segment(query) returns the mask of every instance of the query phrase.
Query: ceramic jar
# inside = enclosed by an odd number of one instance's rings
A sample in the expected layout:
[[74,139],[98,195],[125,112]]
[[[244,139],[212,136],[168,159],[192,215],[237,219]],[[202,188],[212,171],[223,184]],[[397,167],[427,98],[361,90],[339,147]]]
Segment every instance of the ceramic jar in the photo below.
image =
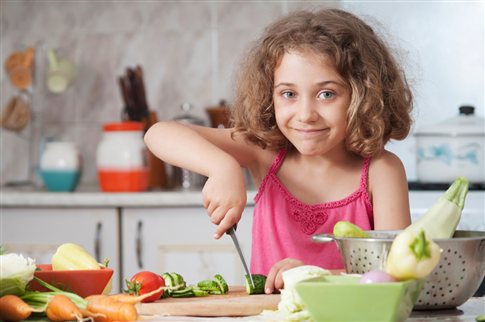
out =
[[418,180],[422,182],[439,183],[450,183],[460,176],[465,176],[473,183],[485,183],[485,119],[475,115],[473,106],[460,106],[458,116],[430,126],[423,127],[416,132],[417,156],[417,174]]
[[39,168],[41,177],[46,188],[50,191],[73,191],[76,187],[79,181],[81,173],[81,159],[80,154],[74,143],[70,142],[55,141],[51,142],[47,142],[44,150],[41,156]]
[[147,150],[143,140],[143,123],[128,121],[128,122],[110,123],[104,125],[102,138],[98,145],[96,153],[97,174],[101,190],[107,192],[135,192],[148,190],[148,176]]

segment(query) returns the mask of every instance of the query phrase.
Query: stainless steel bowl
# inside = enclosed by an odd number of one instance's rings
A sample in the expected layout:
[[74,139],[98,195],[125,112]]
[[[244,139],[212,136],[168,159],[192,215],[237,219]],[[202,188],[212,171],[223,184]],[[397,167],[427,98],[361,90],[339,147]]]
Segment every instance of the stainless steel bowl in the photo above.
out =
[[[457,231],[452,239],[433,239],[443,250],[440,260],[437,266],[428,277],[414,308],[418,310],[443,309],[453,308],[461,305],[469,299],[477,290],[485,275],[485,231],[463,231]],[[313,235],[314,242],[336,242],[344,262],[346,273],[362,274],[374,269],[382,269],[393,239],[400,231],[368,231],[370,238],[349,238],[337,237],[327,234]]]

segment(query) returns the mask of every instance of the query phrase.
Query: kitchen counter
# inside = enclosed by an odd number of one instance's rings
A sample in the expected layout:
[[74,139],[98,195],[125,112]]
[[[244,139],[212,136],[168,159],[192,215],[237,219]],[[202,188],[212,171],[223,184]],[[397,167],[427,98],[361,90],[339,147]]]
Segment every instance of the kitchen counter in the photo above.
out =
[[[97,186],[91,185],[85,185],[77,188],[75,192],[50,192],[43,188],[21,187],[0,187],[0,206],[5,207],[109,207],[156,207],[189,206],[200,207],[202,204],[202,194],[200,190],[178,190],[156,191],[129,193],[113,193],[101,192]],[[250,190],[247,197],[248,205],[252,205],[256,191]]]
[[[413,311],[410,317],[407,321],[410,322],[425,322],[438,321],[461,322],[474,322],[476,316],[485,314],[485,300],[484,296],[479,298],[472,298],[456,309],[448,310],[424,311]],[[213,318],[191,317],[180,316],[174,317],[152,316],[144,316],[139,320],[146,321],[159,322],[166,321],[191,322],[194,321],[212,321],[216,322],[227,321],[269,321],[260,316],[238,317],[221,317]]]

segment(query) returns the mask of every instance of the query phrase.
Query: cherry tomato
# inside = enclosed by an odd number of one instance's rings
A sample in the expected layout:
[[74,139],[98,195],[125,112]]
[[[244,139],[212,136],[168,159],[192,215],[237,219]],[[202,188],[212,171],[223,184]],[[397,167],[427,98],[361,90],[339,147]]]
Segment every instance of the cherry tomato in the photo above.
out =
[[[155,273],[148,271],[141,271],[133,276],[130,281],[126,281],[128,293],[133,294],[137,296],[149,293],[165,285],[164,279],[159,275]],[[162,290],[143,300],[144,303],[152,302],[159,299],[163,295],[164,291]]]

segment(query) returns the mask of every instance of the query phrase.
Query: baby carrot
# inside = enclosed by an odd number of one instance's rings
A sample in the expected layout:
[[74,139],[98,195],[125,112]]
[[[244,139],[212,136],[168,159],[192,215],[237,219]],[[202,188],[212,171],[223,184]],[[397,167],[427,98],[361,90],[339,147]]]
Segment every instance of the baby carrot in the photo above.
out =
[[38,310],[34,309],[17,296],[13,295],[5,295],[0,298],[0,321],[19,321],[27,319],[31,314],[33,312],[42,312],[42,310]]
[[73,320],[82,321],[82,314],[79,308],[66,296],[61,294],[56,294],[58,295],[53,296],[47,305],[46,310],[46,314],[49,320],[56,322],[69,321]]
[[128,303],[124,303],[105,295],[100,295],[96,296],[91,296],[87,297],[88,303],[87,310],[98,315],[93,317],[96,322],[126,321],[136,321],[138,317],[138,314],[134,305]]

